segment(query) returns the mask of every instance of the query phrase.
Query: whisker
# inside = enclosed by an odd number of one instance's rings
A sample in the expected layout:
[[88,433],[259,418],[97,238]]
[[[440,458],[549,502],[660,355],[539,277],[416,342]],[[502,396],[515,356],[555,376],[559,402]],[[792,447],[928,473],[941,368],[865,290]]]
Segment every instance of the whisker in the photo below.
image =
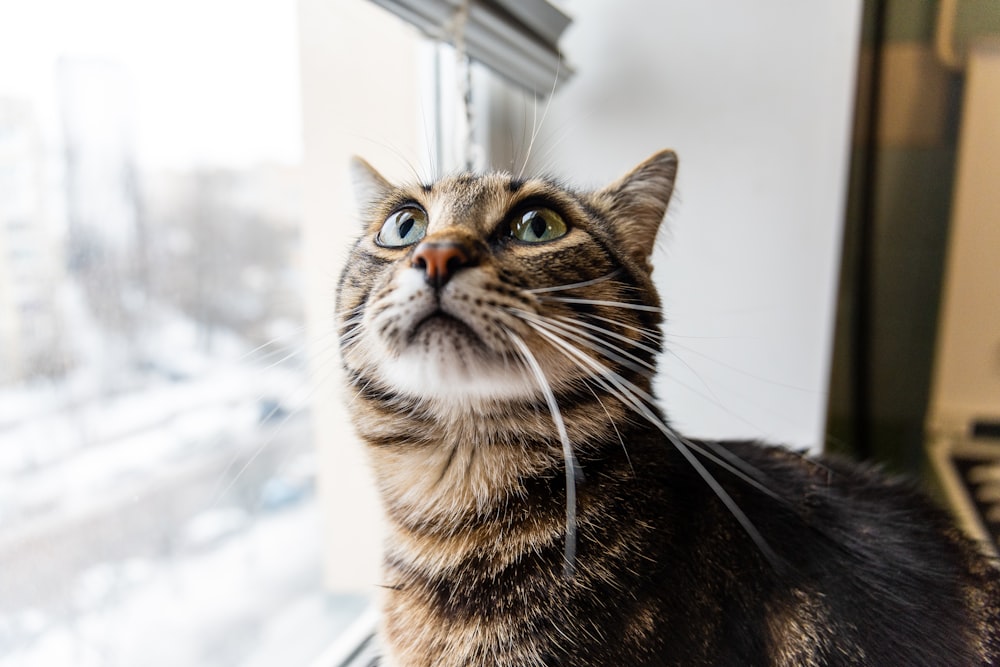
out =
[[[532,149],[544,123],[550,108],[559,79],[561,61],[561,57],[557,59],[557,65],[551,91],[549,95],[540,121],[536,126],[533,118],[533,129],[522,165],[520,172],[519,170],[518,179],[522,178],[531,156]],[[535,112],[537,115],[537,101],[536,99]]]
[[374,378],[368,378],[361,387],[358,388],[354,395],[351,399],[347,404],[347,408],[350,409],[358,398],[362,396],[369,388],[374,381]]
[[650,347],[639,342],[605,328],[564,316],[559,316],[554,318],[566,323],[584,327],[629,344],[651,354],[656,355],[660,353],[660,350]]
[[[687,384],[682,382],[675,377],[669,377],[669,380],[674,382],[691,391],[703,398],[712,402],[718,407],[723,408],[722,402],[702,376],[685,360],[668,346],[664,352],[670,355],[685,367],[698,380],[708,393],[711,399],[695,390]],[[756,431],[760,431],[758,427],[754,427]]]
[[[218,474],[212,495],[211,506],[217,506],[232,489],[256,460],[271,447],[278,435],[291,419],[300,413],[303,408],[300,407],[289,411],[275,427],[270,435],[236,471],[228,482],[224,483],[226,476],[232,471],[238,460],[238,456],[234,455],[222,471]],[[290,399],[293,404],[307,404],[325,383],[337,372],[338,368],[336,357],[324,360],[317,368],[325,373],[318,381],[312,382],[310,387],[303,392],[299,390],[292,392]],[[281,406],[276,404],[267,414],[262,417],[262,421],[267,421],[278,414]]]
[[[726,507],[775,570],[783,569],[782,561],[738,505],[691,450],[695,449],[707,456],[704,449],[678,435],[661,420],[646,404],[656,405],[652,396],[617,373],[590,358],[555,335],[529,321],[525,321],[531,328],[548,340],[568,357],[573,358],[599,373],[601,377],[592,377],[596,382],[607,381],[606,389],[631,407],[664,434]],[[716,457],[711,457],[713,461],[772,497],[778,497],[753,478],[748,478],[745,473],[726,464]]]
[[416,182],[423,182],[421,176],[416,167],[412,164],[404,151],[394,143],[384,137],[379,139],[374,138],[355,133],[349,133],[350,137],[372,144],[377,147],[385,149],[392,153],[399,163],[406,167],[408,171],[412,174]]
[[711,356],[685,345],[675,342],[670,346],[681,349],[687,353],[693,354],[722,367],[760,382],[787,389],[814,395],[817,393],[815,390],[763,377],[750,372]]
[[[730,408],[726,401],[722,400],[698,372],[679,355],[669,348],[665,351],[680,363],[693,374],[705,389],[707,393],[701,391],[690,384],[681,380],[676,374],[665,376],[666,380],[683,388],[687,394],[699,397],[741,423],[747,426],[764,439],[769,439],[769,431],[740,413]],[[786,424],[797,425],[796,421],[789,418],[787,414],[763,404],[749,395],[723,383],[716,381],[716,385],[724,389],[731,395],[736,397],[759,410],[768,414]]]
[[[257,353],[269,347],[281,344],[281,340],[277,337],[268,340],[238,357],[237,361],[242,362],[250,358]],[[303,325],[294,328],[292,333],[302,333],[307,328]],[[274,352],[268,352],[267,355],[270,355]]]
[[572,303],[584,305],[592,305],[613,307],[650,312],[661,313],[662,309],[656,306],[650,306],[642,304],[632,304],[623,302],[602,300],[589,299],[566,297],[544,297],[545,300],[566,303]]
[[622,273],[623,269],[619,268],[603,276],[593,279],[585,281],[562,285],[524,290],[529,293],[535,294],[569,290],[591,286],[614,278],[618,276]]
[[339,342],[341,349],[346,350],[356,345],[363,335],[363,331],[361,328],[357,328],[347,333],[343,334],[339,337]]
[[662,340],[662,333],[658,330],[632,325],[609,318],[600,316],[592,313],[587,313],[583,315],[589,319],[601,321],[612,325],[621,327],[638,333],[647,339],[659,344]]
[[743,528],[746,533],[757,546],[775,570],[784,570],[782,561],[746,515],[738,506],[732,498],[722,487],[715,478],[693,454],[689,446],[690,442],[685,443],[669,427],[660,429],[702,478],[716,494]]
[[[772,381],[741,370],[723,362],[715,360],[684,345],[676,342],[671,342],[663,352],[672,356],[698,379],[704,391],[699,390],[687,383],[683,382],[675,376],[670,376],[669,380],[685,388],[688,392],[705,400],[751,428],[758,433],[765,434],[766,430],[736,412],[729,409],[703,377],[674,348],[693,353],[752,378],[775,385],[809,393],[814,393],[809,390],[780,382]],[[555,319],[574,326],[583,327],[598,332],[602,335],[620,340],[652,354],[659,354],[659,350],[630,339],[606,328],[565,316],[557,316]],[[611,319],[594,315],[588,317],[613,325],[636,331],[641,334],[648,330]],[[788,421],[784,414],[773,412],[778,418]],[[752,400],[747,397],[742,397],[746,400]]]
[[[708,384],[687,361],[673,350],[671,345],[664,351],[672,356],[695,376],[704,388],[704,393],[675,377],[670,377],[670,381],[677,383],[691,393],[702,398],[753,429],[759,433],[765,433],[764,429],[735,412],[727,408],[724,403]],[[564,316],[553,318],[560,321],[571,327],[580,326],[630,344],[651,354],[659,354],[658,350],[601,327]],[[614,348],[620,353],[627,356],[655,373],[655,367],[648,363],[643,361],[619,348]],[[595,336],[587,335],[583,332],[576,332],[592,340],[600,340]],[[610,323],[615,324],[613,320],[606,318],[599,318]],[[603,354],[591,345],[586,345],[590,349]],[[614,359],[612,355],[605,354],[604,356]],[[620,322],[621,326],[628,326]],[[602,341],[602,345],[608,344]],[[621,359],[615,359],[622,363]]]
[[[554,344],[566,346],[565,350],[572,354],[571,358],[585,363],[579,366],[587,370],[584,366],[595,372],[600,373],[601,377],[591,376],[590,380],[598,382],[602,387],[627,404],[634,406],[645,405],[641,403],[636,403],[640,398],[650,405],[655,405],[655,399],[650,394],[626,379],[619,374],[587,356],[561,339],[551,339]],[[741,476],[740,470],[729,467],[725,462],[721,461],[710,452],[692,442],[685,440],[687,444],[729,471],[773,498],[780,499],[777,495],[752,477]],[[654,415],[643,414],[661,429],[673,430]],[[544,330],[535,329],[540,335],[545,335]],[[605,380],[613,382],[614,386],[609,385]]]
[[[241,451],[234,452],[222,470],[218,473],[211,496],[211,505],[216,506],[225,494],[232,488],[246,470],[270,445],[287,422],[301,411],[302,407],[298,407],[289,412],[274,430],[271,436],[262,444],[229,482],[224,485],[224,481],[239,461],[242,453]],[[282,403],[276,403],[269,411],[259,416],[261,422],[268,422],[283,409]],[[281,363],[292,355],[289,355],[282,359],[265,367],[260,368],[257,372],[264,373]],[[255,398],[258,402],[266,396],[266,391],[258,392]],[[304,397],[302,402],[308,401],[312,394],[312,390]]]
[[553,392],[539,364],[525,342],[514,332],[507,330],[507,334],[518,349],[522,358],[529,367],[543,393],[562,445],[565,464],[566,490],[566,526],[564,556],[564,576],[571,579],[575,573],[575,559],[577,535],[576,514],[576,493],[577,463],[562,416]]
[[655,372],[655,367],[651,364],[622,349],[612,345],[592,334],[575,330],[569,325],[553,321],[547,321],[524,311],[516,309],[511,309],[525,319],[547,328],[554,333],[561,332],[576,342],[604,357],[623,365],[650,378]]
[[366,308],[366,304],[359,304],[359,305],[342,313],[338,314],[338,317],[341,321],[339,328],[343,328],[351,323],[360,321],[360,320],[364,313]]
[[[292,350],[276,361],[274,361],[261,369],[261,372],[273,369],[287,361],[301,354],[301,350],[297,348],[293,348]],[[279,351],[272,351],[266,356],[275,356],[281,352]]]
[[530,158],[532,148],[537,135],[537,127],[538,107],[537,92],[532,92],[532,110],[531,133],[521,168],[518,174],[518,178],[522,178],[524,171],[527,167],[527,163]]
[[[271,445],[284,427],[300,410],[296,409],[288,412],[266,440],[254,450],[253,454],[249,457],[226,484],[222,483],[226,476],[232,469],[239,457],[234,456],[223,470],[219,474],[210,504],[211,507],[216,507],[241,478],[250,467]],[[275,406],[264,418],[265,422],[277,413],[279,406]]]
[[601,400],[598,394],[591,385],[590,382],[585,381],[584,384],[590,391],[606,415],[621,445],[630,469],[634,476],[635,470],[623,438],[608,409]]
[[[602,364],[588,357],[565,341],[542,329],[535,328],[529,321],[529,325],[563,350],[570,358],[583,363],[578,365],[585,370],[589,369],[601,375],[588,378],[599,383],[602,387],[624,402],[635,407],[645,408],[646,404],[655,405],[656,401],[649,393]],[[672,430],[657,417],[650,413],[644,415],[654,423],[658,428]],[[775,494],[762,487],[761,490],[773,496]],[[688,442],[689,446],[699,448],[694,443]],[[746,479],[749,483],[754,483],[754,479]],[[736,470],[729,471],[738,474]],[[606,381],[613,383],[611,386]]]
[[357,342],[358,339],[362,337],[364,331],[362,319],[357,316],[344,322],[339,328],[337,335],[341,348],[348,348]]

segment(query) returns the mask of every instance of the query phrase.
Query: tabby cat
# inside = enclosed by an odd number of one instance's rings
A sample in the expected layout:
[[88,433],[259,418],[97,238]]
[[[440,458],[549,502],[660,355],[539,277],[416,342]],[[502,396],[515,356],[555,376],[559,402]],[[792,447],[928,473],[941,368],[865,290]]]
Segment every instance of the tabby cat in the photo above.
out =
[[713,442],[688,439],[671,429],[652,396],[651,381],[661,345],[659,300],[651,278],[650,252],[670,198],[678,162],[673,151],[656,153],[621,179],[596,192],[579,192],[544,178],[521,179],[505,173],[460,174],[430,184],[392,185],[361,159],[353,167],[364,210],[363,229],[340,280],[337,313],[355,427],[366,444],[389,526],[384,558],[383,666],[641,666],[1000,665],[1000,578],[996,569],[941,513],[906,483],[836,461],[814,460],[753,442]]

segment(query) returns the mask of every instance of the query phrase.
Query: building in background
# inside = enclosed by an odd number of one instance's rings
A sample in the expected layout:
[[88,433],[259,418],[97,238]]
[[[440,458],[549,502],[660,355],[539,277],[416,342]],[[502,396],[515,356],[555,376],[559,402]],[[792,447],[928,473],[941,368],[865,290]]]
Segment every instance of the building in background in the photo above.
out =
[[[252,654],[267,664],[286,664],[288,646],[260,629],[294,616],[302,664],[333,635],[322,592],[309,422],[303,396],[308,393],[301,361],[303,342],[299,265],[300,169],[273,159],[245,164],[203,164],[196,160],[170,170],[144,159],[136,147],[141,106],[132,107],[131,63],[63,56],[51,71],[54,97],[25,100],[0,97],[0,524],[0,665],[105,664],[111,654],[122,664],[148,663],[196,665],[241,664]],[[238,599],[230,609],[212,609],[214,601]],[[184,611],[165,620],[158,612],[164,608]],[[213,586],[225,580],[233,587],[223,594]],[[150,652],[148,645],[163,638],[163,646]],[[105,632],[132,623],[128,632]],[[199,104],[193,94],[180,103]]]
[[57,288],[62,270],[61,244],[54,220],[58,207],[58,196],[48,184],[45,155],[35,111],[30,103],[12,98],[0,98],[0,386],[36,375],[46,376],[60,371],[67,360],[66,354],[52,355],[53,349],[62,348],[57,302]]
[[65,158],[65,179],[69,236],[74,244],[86,247],[75,253],[71,265],[75,268],[87,267],[100,257],[81,253],[118,254],[134,250],[141,240],[139,230],[139,197],[136,171],[131,84],[127,70],[120,63],[88,58],[64,58],[59,61],[56,74],[62,123]]

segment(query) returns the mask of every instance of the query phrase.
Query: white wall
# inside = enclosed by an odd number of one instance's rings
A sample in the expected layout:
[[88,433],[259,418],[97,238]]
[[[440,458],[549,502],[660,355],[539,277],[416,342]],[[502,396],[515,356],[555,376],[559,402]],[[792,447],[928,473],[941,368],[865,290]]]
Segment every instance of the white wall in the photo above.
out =
[[323,529],[326,553],[326,581],[330,590],[372,593],[377,582],[380,562],[380,513],[362,448],[349,423],[339,373],[340,366],[333,323],[334,290],[349,246],[360,230],[347,169],[350,155],[363,155],[377,165],[388,178],[410,179],[409,164],[418,165],[424,149],[421,106],[423,94],[419,72],[420,46],[417,36],[368,0],[299,0],[304,138],[304,226],[303,263],[307,278],[306,313],[314,391],[313,408],[320,469],[319,492],[324,514]]
[[646,2],[639,0],[573,0],[565,5],[574,18],[562,46],[578,73],[554,98],[532,155],[537,167],[593,186],[613,179],[659,148],[675,148],[681,157],[677,190],[655,258],[655,277],[664,297],[671,354],[665,357],[659,395],[675,425],[691,434],[720,437],[759,437],[800,446],[822,445],[844,203],[856,57],[860,23],[860,1],[788,2],[784,0],[733,0]]
[[[656,255],[656,278],[665,296],[672,347],[683,361],[668,357],[661,393],[676,424],[695,434],[765,437],[802,446],[821,441],[847,164],[848,135],[860,1],[713,0],[660,2],[576,0],[565,4],[576,19],[563,44],[578,73],[555,97],[532,155],[532,165],[585,185],[602,185],[661,147],[677,148],[682,160],[677,199],[668,218],[669,228]],[[328,583],[331,589],[371,591],[378,580],[378,512],[361,449],[351,433],[333,375],[336,364],[331,324],[334,286],[347,245],[357,230],[346,170],[348,155],[359,152],[390,177],[409,177],[409,165],[426,165],[433,92],[421,82],[419,44],[412,33],[366,0],[299,0],[302,49],[306,187],[306,269],[311,283],[308,308],[317,391],[317,427],[322,467],[321,496],[327,512]],[[533,109],[521,100],[512,111],[515,120],[531,122]],[[511,136],[507,144],[519,145],[523,136]]]

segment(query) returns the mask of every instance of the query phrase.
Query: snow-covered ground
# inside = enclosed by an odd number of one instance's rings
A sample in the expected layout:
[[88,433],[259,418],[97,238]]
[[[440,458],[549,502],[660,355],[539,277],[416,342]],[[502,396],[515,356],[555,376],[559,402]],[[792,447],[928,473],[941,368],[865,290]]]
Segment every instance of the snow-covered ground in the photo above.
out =
[[158,324],[143,337],[143,349],[122,355],[94,346],[75,373],[61,380],[0,388],[0,667],[277,666],[308,664],[365,605],[363,598],[332,598],[323,591],[307,384],[303,370],[283,353],[300,341],[251,350],[239,341],[219,336],[210,353],[202,352],[197,328],[179,316],[160,313]]
[[66,602],[82,610],[73,619],[62,622],[36,610],[26,609],[0,617],[0,626],[17,627],[27,634],[34,630],[34,638],[0,655],[2,667],[52,667],[66,665],[85,667],[217,667],[226,665],[281,666],[308,665],[365,604],[357,598],[326,598],[320,585],[318,521],[314,504],[306,502],[267,516],[220,538],[218,543],[206,551],[170,559],[137,559],[101,564],[81,573]]

